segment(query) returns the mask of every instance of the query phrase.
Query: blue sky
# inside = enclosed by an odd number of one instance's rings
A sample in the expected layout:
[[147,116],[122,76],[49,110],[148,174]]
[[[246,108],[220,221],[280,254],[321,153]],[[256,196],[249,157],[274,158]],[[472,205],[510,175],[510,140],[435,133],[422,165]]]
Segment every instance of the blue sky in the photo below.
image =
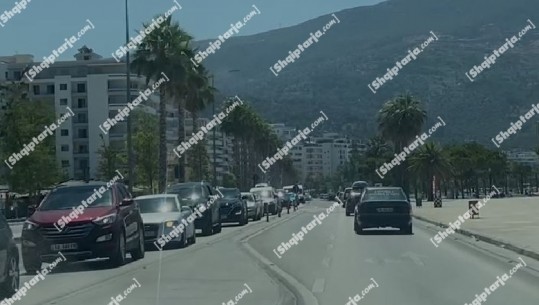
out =
[[[76,49],[85,44],[97,53],[107,57],[125,41],[124,0],[48,0],[44,1],[32,0],[22,12],[16,15],[0,28],[0,56],[16,54],[34,54],[36,62],[64,43],[64,39],[75,34],[87,24],[85,19],[90,19],[96,28],[88,31],[76,45],[61,56],[59,60],[72,60]],[[262,13],[253,17],[241,30],[240,35],[249,35],[283,27],[291,26],[322,15],[348,8],[378,3],[382,0],[269,0],[265,1],[249,0],[177,0],[183,9],[175,12],[172,17],[197,40],[216,37],[230,28],[230,24],[239,21],[252,10],[253,3]],[[170,0],[129,0],[130,20],[130,34],[135,35],[134,30],[141,28],[142,22],[146,22],[154,16],[166,12],[174,3]],[[0,14],[14,7],[17,1],[0,1]]]

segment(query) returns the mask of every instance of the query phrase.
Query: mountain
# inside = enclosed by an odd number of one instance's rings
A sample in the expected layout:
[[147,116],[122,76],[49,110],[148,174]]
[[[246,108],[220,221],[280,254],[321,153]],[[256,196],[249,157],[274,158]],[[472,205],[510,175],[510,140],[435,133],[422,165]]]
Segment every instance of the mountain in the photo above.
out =
[[[509,128],[511,122],[530,109],[532,103],[539,103],[539,92],[537,88],[539,77],[539,28],[528,31],[514,47],[499,57],[491,68],[484,71],[472,82],[464,74],[474,66],[482,63],[485,55],[490,54],[528,25],[528,19],[539,26],[539,0],[392,0],[372,6],[356,8],[335,12],[340,22],[334,25],[314,44],[304,51],[299,59],[287,66],[276,76],[269,70],[279,59],[283,60],[291,51],[334,18],[332,15],[325,15],[298,25],[249,36],[232,37],[203,62],[215,75],[215,84],[227,95],[238,95],[252,102],[255,108],[267,119],[303,128],[316,119],[322,109],[330,118],[322,127],[357,137],[370,137],[377,132],[376,114],[382,104],[400,93],[409,92],[424,103],[429,118],[425,126],[425,130],[434,125],[437,117],[441,116],[448,125],[436,131],[433,138],[446,143],[474,140],[487,145],[502,130]],[[404,67],[395,78],[382,86],[374,95],[367,85],[380,76],[431,35],[430,30],[438,37],[413,61]],[[535,147],[537,143],[536,123],[539,115],[526,124],[521,131],[502,144],[504,149],[514,146]],[[199,41],[199,47],[207,46],[209,41]]]

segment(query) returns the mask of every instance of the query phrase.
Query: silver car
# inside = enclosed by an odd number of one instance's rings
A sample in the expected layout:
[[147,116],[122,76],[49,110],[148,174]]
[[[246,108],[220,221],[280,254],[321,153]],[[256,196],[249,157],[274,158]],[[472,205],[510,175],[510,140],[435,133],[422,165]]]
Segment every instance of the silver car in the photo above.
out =
[[196,242],[196,236],[194,222],[196,215],[190,207],[181,205],[176,194],[157,194],[136,197],[134,201],[138,204],[144,225],[144,235],[145,243],[157,245],[161,248],[167,245],[173,245],[181,247],[185,247]]
[[253,219],[253,221],[259,220],[262,218],[263,214],[263,205],[261,200],[257,198],[255,194],[248,192],[241,192],[242,200],[244,200],[247,202],[248,216],[248,217]]

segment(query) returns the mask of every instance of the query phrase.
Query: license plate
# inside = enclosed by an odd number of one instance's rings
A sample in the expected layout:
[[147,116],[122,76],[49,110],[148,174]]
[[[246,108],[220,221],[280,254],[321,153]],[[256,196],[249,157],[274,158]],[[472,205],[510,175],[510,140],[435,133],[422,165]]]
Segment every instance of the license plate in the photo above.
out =
[[51,250],[54,251],[70,250],[74,250],[78,249],[78,247],[77,243],[68,243],[64,244],[55,244],[51,245]]
[[146,236],[154,236],[158,233],[155,231],[145,231],[144,234]]
[[383,213],[393,212],[395,210],[392,208],[377,208],[377,211]]

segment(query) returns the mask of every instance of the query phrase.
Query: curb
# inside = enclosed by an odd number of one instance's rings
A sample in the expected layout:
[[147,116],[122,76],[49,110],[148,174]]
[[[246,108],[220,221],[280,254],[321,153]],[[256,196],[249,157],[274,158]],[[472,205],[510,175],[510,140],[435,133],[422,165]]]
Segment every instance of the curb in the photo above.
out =
[[[505,249],[510,250],[519,254],[527,256],[536,260],[539,260],[539,253],[525,249],[509,243],[490,237],[470,231],[461,229],[456,229],[455,232],[466,236],[476,238],[476,239]],[[445,228],[449,228],[449,225],[435,221],[431,220],[421,216],[413,215],[414,218],[418,219],[437,226]]]
[[[248,244],[249,240],[263,233],[267,230],[270,229],[281,222],[257,232],[246,237],[241,240],[242,246],[246,249],[249,254],[262,263],[262,268],[284,285],[287,289],[291,290],[292,294],[296,297],[296,305],[319,305],[318,301],[313,293],[293,277],[281,269],[275,264],[261,254]],[[299,213],[291,218],[299,217]]]

